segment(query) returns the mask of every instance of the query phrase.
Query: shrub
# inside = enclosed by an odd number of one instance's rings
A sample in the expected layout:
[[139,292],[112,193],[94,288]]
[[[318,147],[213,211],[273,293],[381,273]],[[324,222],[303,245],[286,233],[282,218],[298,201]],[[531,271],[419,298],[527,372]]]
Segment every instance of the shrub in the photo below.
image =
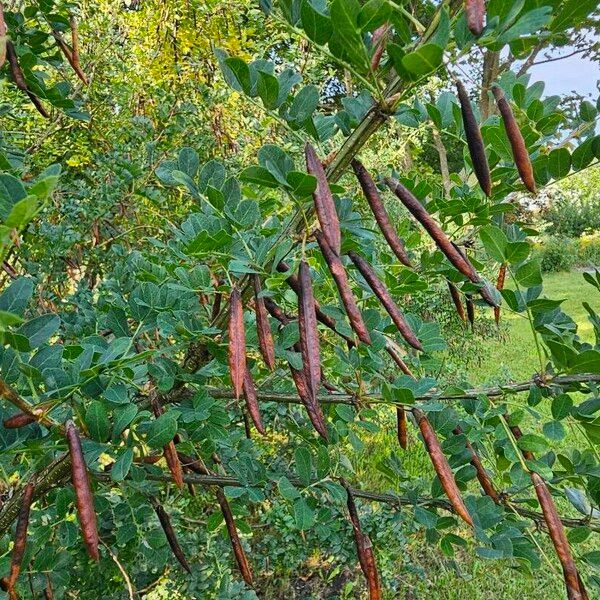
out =
[[549,207],[543,218],[548,224],[554,235],[575,238],[587,233],[592,233],[600,231],[600,196],[584,196],[568,193],[563,193]]
[[594,234],[596,235],[582,236],[579,241],[578,262],[583,267],[600,267],[600,234]]
[[578,262],[578,245],[577,241],[567,237],[557,236],[553,236],[548,238],[537,247],[536,252],[541,259],[541,268],[543,272],[547,272],[570,271]]

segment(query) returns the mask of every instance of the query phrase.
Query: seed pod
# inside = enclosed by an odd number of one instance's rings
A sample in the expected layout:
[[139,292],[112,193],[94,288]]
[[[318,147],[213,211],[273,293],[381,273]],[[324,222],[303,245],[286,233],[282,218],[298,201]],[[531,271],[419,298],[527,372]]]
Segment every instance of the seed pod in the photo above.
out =
[[[500,504],[500,498],[478,455],[469,440],[465,438],[466,446],[471,456],[471,460],[470,461],[476,471],[476,475],[485,494],[489,496],[496,504]],[[463,433],[459,425],[452,431],[456,435],[460,435]]]
[[222,489],[218,487],[216,494],[224,519],[228,532],[236,560],[244,580],[249,586],[253,586],[253,576],[236,528],[235,522],[228,502]]
[[374,554],[371,541],[368,536],[362,532],[357,510],[351,490],[344,481],[342,481],[347,493],[347,506],[353,530],[358,557],[361,568],[368,584],[370,600],[380,600],[382,596],[382,592]]
[[331,249],[324,236],[319,230],[315,234],[319,246],[335,282],[342,301],[346,310],[351,326],[363,343],[370,344],[371,340],[367,329],[352,293],[344,267],[338,255]]
[[[175,440],[172,440],[163,447],[163,454],[168,466],[174,481],[179,489],[183,489],[184,485],[182,467],[178,457],[175,445]],[[156,394],[152,394],[150,402],[156,419],[164,413]]]
[[478,290],[483,299],[491,306],[496,306],[496,303],[479,274],[470,263],[452,243],[443,231],[423,206],[412,193],[397,180],[390,178],[385,178],[386,183],[416,219],[420,222],[439,248],[445,255],[453,266],[475,284],[482,285]]
[[479,37],[483,31],[485,15],[485,0],[465,0],[465,10],[468,28],[475,37]]
[[98,546],[99,542],[93,498],[86,465],[83,454],[80,437],[73,421],[66,421],[66,434],[71,460],[71,475],[76,497],[77,510],[83,537],[88,553],[92,559],[99,561]]
[[[330,329],[345,340],[351,348],[357,345],[354,340],[346,335],[338,331],[336,327],[336,322],[330,316],[325,314],[320,308],[319,302],[315,298],[314,302],[316,316],[318,321]],[[286,282],[293,291],[299,296],[300,291],[300,285],[297,275],[291,274],[287,277]],[[284,273],[289,271],[290,267],[282,261],[277,264],[277,271]]]
[[341,234],[339,221],[332,195],[323,166],[314,149],[308,142],[305,147],[305,153],[307,169],[308,173],[317,179],[317,186],[313,196],[316,211],[321,228],[327,242],[334,253],[339,256],[341,245]]
[[245,375],[243,391],[247,409],[258,432],[263,435],[266,433],[261,417],[259,407],[258,398],[254,382],[249,369],[247,369]]
[[374,182],[370,175],[363,165],[355,158],[352,162],[353,169],[377,223],[391,249],[401,263],[412,268],[412,264],[402,241],[397,234],[393,226]]
[[562,566],[568,598],[574,600],[584,600],[588,596],[580,577],[571,553],[570,548],[562,523],[551,495],[543,479],[536,472],[531,472],[530,474],[539,503],[552,541],[558,558]]
[[414,408],[413,413],[418,423],[429,455],[437,475],[444,490],[455,512],[468,524],[473,526],[473,521],[465,505],[459,490],[457,486],[450,466],[443,452],[439,441],[435,432],[424,413],[421,410]]
[[402,449],[406,450],[408,445],[407,440],[407,423],[406,412],[403,407],[397,406],[396,410],[397,420],[397,435],[399,444]]
[[415,378],[413,373],[400,356],[395,348],[388,343],[385,348],[388,353],[396,364],[401,370],[404,374],[410,377]]
[[4,3],[0,2],[0,69],[2,68],[5,62],[6,58],[6,39],[7,29],[4,17],[3,4]]
[[475,313],[475,306],[473,300],[472,294],[465,294],[465,301],[467,313],[467,317],[470,324],[472,330],[474,329]]
[[191,574],[191,569],[183,552],[171,523],[170,517],[159,502],[155,499],[151,497],[150,501],[156,513],[169,545],[174,555],[183,568],[189,573]]
[[274,343],[266,309],[265,307],[264,298],[260,296],[261,292],[261,284],[259,274],[253,274],[252,278],[255,298],[255,308],[257,333],[260,351],[267,367],[272,371],[275,367],[275,354]]
[[[76,46],[72,46],[72,51],[64,40],[60,32],[53,29],[52,33],[59,48],[80,80],[86,85],[88,85],[88,81],[86,76],[83,72],[80,65],[79,60],[78,50]],[[72,29],[72,39],[77,40],[77,31]]]
[[45,600],[54,600],[54,598],[53,589],[50,577],[47,573],[46,575],[46,580],[47,582],[45,587],[43,591],[44,597]]
[[375,49],[370,64],[373,72],[378,69],[382,56],[386,46],[386,41],[390,27],[386,22],[374,31],[372,39],[372,45]]
[[222,292],[216,292],[211,311],[211,322],[214,322],[220,313],[222,300]]
[[451,297],[457,313],[462,322],[466,322],[467,319],[458,288],[451,282],[449,281],[447,282]]
[[460,103],[463,122],[467,143],[473,166],[474,171],[481,188],[488,197],[491,196],[491,177],[483,140],[480,130],[473,111],[470,99],[464,86],[458,79],[456,83]]
[[387,288],[384,284],[377,276],[370,264],[354,251],[350,251],[348,255],[362,275],[391,318],[400,333],[407,343],[416,349],[422,351],[423,348],[420,342],[410,327],[404,316],[392,298]]
[[[514,437],[517,441],[523,436],[522,431],[518,425],[510,425],[510,418],[508,414],[504,414],[503,417],[507,423]],[[527,450],[522,450],[522,454],[526,460],[534,460],[534,456],[532,452]]]
[[35,487],[34,483],[30,482],[25,487],[23,492],[19,514],[16,528],[16,532],[13,550],[11,560],[10,574],[8,580],[8,589],[14,588],[20,572],[21,564],[26,545],[27,533],[31,504],[32,504]]
[[298,316],[301,352],[305,377],[309,394],[315,402],[319,387],[321,374],[320,361],[320,350],[319,339],[310,271],[308,264],[305,260],[300,261],[299,273],[300,293],[298,297]]
[[242,392],[246,368],[246,350],[245,333],[243,317],[243,311],[241,295],[236,286],[231,291],[230,304],[229,339],[228,356],[232,382],[236,399],[239,399]]
[[514,160],[521,179],[527,189],[534,194],[536,193],[536,186],[531,161],[522,135],[511,108],[505,97],[501,88],[495,85],[491,88],[504,123],[507,136],[511,146]]
[[21,428],[37,421],[37,419],[32,415],[20,412],[4,420],[3,423],[4,428],[9,429]]
[[6,41],[6,54],[10,67],[12,77],[18,89],[27,94],[33,104],[40,114],[45,118],[50,118],[39,98],[29,90],[22,70],[18,62],[18,58],[13,43],[10,41]]
[[[506,274],[507,266],[504,262],[500,267],[497,280],[496,287],[499,291],[503,290],[504,288]],[[500,319],[500,306],[494,308],[494,314],[495,322],[498,327]]]

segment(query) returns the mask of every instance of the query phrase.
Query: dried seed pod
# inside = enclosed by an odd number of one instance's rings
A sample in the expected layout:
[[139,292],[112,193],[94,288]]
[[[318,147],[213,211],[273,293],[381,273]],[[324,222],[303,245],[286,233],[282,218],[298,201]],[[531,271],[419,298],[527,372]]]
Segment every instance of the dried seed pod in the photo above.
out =
[[485,301],[492,306],[496,306],[496,302],[481,277],[470,263],[454,245],[435,221],[423,206],[412,193],[398,181],[392,178],[385,178],[386,183],[428,233],[453,266],[475,284],[482,285],[479,290],[480,294]]
[[482,136],[474,114],[470,99],[464,86],[458,79],[456,83],[467,143],[473,166],[474,171],[481,188],[488,197],[491,195],[491,189],[492,185],[489,167]]
[[21,428],[37,421],[37,419],[32,415],[20,412],[4,420],[3,423],[4,428],[9,429]]
[[[168,466],[174,481],[179,489],[183,489],[184,485],[182,467],[179,461],[175,445],[175,440],[172,440],[163,447],[163,454]],[[160,417],[164,413],[156,394],[152,394],[150,401],[153,412],[156,418]]]
[[6,58],[6,45],[7,41],[6,39],[7,29],[4,16],[3,4],[4,3],[0,2],[0,69],[2,68],[5,62]]
[[467,319],[460,294],[457,287],[451,282],[449,281],[447,282],[451,297],[457,313],[462,322],[466,322]]
[[319,246],[335,282],[342,301],[346,310],[351,326],[363,343],[367,344],[371,344],[371,339],[359,309],[352,293],[344,267],[338,255],[332,250],[324,236],[319,230],[315,234]]
[[385,23],[374,31],[372,39],[372,45],[375,49],[370,64],[372,72],[378,69],[384,50],[385,52],[386,42],[390,28],[389,24]]
[[246,406],[256,428],[259,433],[263,435],[266,433],[261,417],[259,408],[258,397],[252,376],[248,368],[245,375],[243,390]]
[[230,301],[229,338],[228,356],[232,382],[236,399],[239,399],[242,392],[246,368],[246,347],[242,300],[241,295],[237,287],[233,287],[231,294]]
[[313,196],[316,211],[323,234],[333,252],[339,256],[341,245],[341,234],[339,221],[332,195],[323,166],[314,149],[308,142],[305,147],[305,153],[307,169],[308,173],[317,179],[317,186]]
[[410,377],[415,378],[413,373],[400,356],[396,349],[388,342],[385,348],[388,353],[396,364],[404,374]]
[[[356,344],[352,338],[338,331],[336,327],[336,322],[322,311],[316,298],[314,301],[317,320],[330,329],[345,340],[350,347],[354,347]],[[300,291],[300,285],[297,275],[291,274],[287,277],[286,282],[293,291],[299,296]],[[290,268],[287,264],[282,261],[277,264],[277,271],[284,273],[288,272]]]
[[486,11],[485,10],[485,0],[465,0],[465,10],[468,28],[475,37],[479,37],[483,30]]
[[511,108],[501,88],[495,85],[491,88],[504,123],[507,136],[511,146],[514,160],[521,179],[527,189],[533,194],[537,193],[532,164],[522,135]]
[[83,454],[80,437],[76,427],[72,421],[66,421],[66,434],[71,460],[71,475],[76,497],[77,510],[83,537],[88,553],[92,559],[99,561],[99,553],[98,548],[99,542],[93,498],[87,469]]
[[220,313],[222,300],[222,292],[216,292],[211,311],[211,322],[214,322]]
[[[71,66],[71,67],[82,82],[86,85],[88,85],[88,81],[86,76],[82,70],[79,61],[78,46],[72,46],[72,50],[67,44],[59,31],[53,29],[52,34],[59,48]],[[77,44],[77,36],[76,25],[73,19],[72,23],[72,38]]]
[[53,588],[52,585],[50,577],[47,573],[46,575],[46,585],[43,591],[44,597],[45,600],[54,600]]
[[429,455],[437,475],[444,490],[455,512],[459,516],[468,524],[473,526],[473,521],[465,505],[460,492],[457,486],[450,466],[441,448],[441,446],[436,434],[424,413],[420,410],[415,408],[413,412],[420,429]]
[[353,169],[377,223],[388,244],[400,262],[406,266],[413,267],[405,247],[392,224],[378,191],[375,183],[366,169],[358,160],[354,159],[352,162]]
[[19,576],[22,560],[25,551],[30,511],[31,506],[35,489],[34,483],[29,482],[24,489],[21,501],[21,505],[17,522],[14,546],[12,552],[10,574],[8,580],[8,586],[9,590],[13,588]]
[[467,316],[471,329],[474,329],[475,315],[475,304],[474,306],[473,298],[471,294],[465,294],[465,302],[466,306]]
[[406,412],[403,407],[397,405],[396,409],[397,421],[397,435],[399,444],[402,449],[406,450],[408,445],[407,440],[407,421]]
[[370,600],[380,600],[382,596],[382,592],[372,544],[368,536],[362,532],[357,510],[351,490],[344,481],[342,481],[347,493],[347,506],[353,530],[359,563],[368,584]]
[[41,115],[45,118],[49,118],[49,115],[38,97],[30,91],[27,84],[22,70],[18,62],[18,58],[13,43],[10,41],[6,41],[6,54],[10,67],[12,77],[18,89],[27,94],[32,103]]
[[[522,431],[518,425],[510,425],[510,418],[508,414],[504,414],[503,417],[509,426],[509,428],[512,433],[514,437],[517,441],[523,436]],[[534,460],[534,456],[532,452],[527,450],[522,450],[522,454],[526,460]]]
[[[497,282],[495,287],[500,291],[504,289],[505,280],[506,276],[507,266],[504,262],[500,267],[498,274]],[[495,322],[498,327],[500,319],[500,306],[494,308],[494,314]]]
[[[500,504],[500,497],[485,469],[478,455],[469,440],[465,438],[466,446],[471,456],[470,462],[475,469],[477,478],[485,494],[489,496],[496,504]],[[456,435],[460,435],[463,433],[459,425],[452,431]]]
[[309,394],[315,403],[319,387],[321,375],[320,360],[320,349],[319,338],[310,270],[307,261],[301,260],[299,270],[300,292],[298,298],[298,316],[300,339],[300,345],[304,372]]
[[272,371],[275,367],[275,354],[274,343],[266,309],[265,307],[264,298],[260,296],[262,290],[259,274],[252,274],[254,293],[257,333],[259,344],[259,349],[267,367]]
[[189,573],[191,574],[191,569],[183,552],[171,523],[170,517],[159,502],[155,499],[151,497],[150,501],[156,513],[169,545],[174,555],[183,568]]
[[539,503],[553,544],[558,558],[563,569],[564,578],[567,591],[567,595],[570,600],[583,600],[587,597],[587,593],[584,587],[573,559],[568,541],[560,518],[551,495],[544,481],[539,474],[532,472],[530,474]]
[[249,586],[253,586],[253,576],[244,550],[239,537],[231,509],[222,489],[218,488],[216,494],[224,519],[228,532],[236,560],[241,573],[244,580]]
[[420,342],[410,327],[403,314],[394,301],[386,286],[377,276],[370,264],[354,251],[350,251],[348,255],[360,272],[369,286],[372,290],[390,316],[396,327],[406,342],[416,349],[422,351],[423,348]]

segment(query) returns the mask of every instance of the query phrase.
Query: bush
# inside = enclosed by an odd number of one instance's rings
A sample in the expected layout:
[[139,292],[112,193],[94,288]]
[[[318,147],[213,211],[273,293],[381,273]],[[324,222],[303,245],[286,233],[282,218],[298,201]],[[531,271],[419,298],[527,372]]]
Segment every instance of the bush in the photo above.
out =
[[567,237],[557,236],[547,238],[537,249],[536,252],[541,259],[541,268],[543,272],[547,272],[570,271],[578,262],[578,241]]
[[597,235],[584,236],[580,238],[579,242],[578,261],[581,266],[585,268],[588,267],[593,267],[600,268],[600,234],[595,234]]
[[594,233],[600,231],[600,197],[594,196],[589,197],[568,193],[559,196],[551,205],[543,216],[543,220],[547,222],[553,234],[565,237],[577,238],[587,233]]

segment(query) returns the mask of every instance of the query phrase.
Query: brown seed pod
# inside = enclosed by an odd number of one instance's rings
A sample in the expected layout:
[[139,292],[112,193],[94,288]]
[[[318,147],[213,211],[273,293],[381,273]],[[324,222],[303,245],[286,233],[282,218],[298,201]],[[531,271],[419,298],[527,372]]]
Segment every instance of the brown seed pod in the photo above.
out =
[[464,86],[458,79],[456,83],[461,110],[466,139],[473,166],[474,171],[481,188],[488,197],[491,195],[492,182],[483,140],[479,127],[474,114],[470,99]]
[[378,191],[375,183],[366,169],[358,160],[354,159],[352,162],[353,169],[377,223],[388,244],[400,262],[406,266],[413,267],[405,247],[392,224]]
[[[514,437],[517,441],[523,436],[522,431],[518,425],[510,425],[510,418],[508,414],[504,414],[503,418],[504,418],[508,425]],[[534,456],[532,452],[525,450],[521,451],[526,460],[534,460]]]
[[376,71],[378,68],[385,49],[388,35],[390,28],[389,24],[385,23],[378,28],[373,32],[372,43],[373,48],[375,49],[370,63],[372,71]]
[[24,488],[16,529],[14,545],[11,560],[10,574],[8,580],[8,588],[12,589],[17,581],[20,571],[23,556],[25,551],[30,511],[31,506],[35,489],[34,483],[30,482]]
[[12,41],[6,41],[6,54],[9,63],[12,76],[17,88],[28,95],[32,103],[41,115],[45,118],[49,118],[49,115],[38,97],[30,91],[27,84],[22,70],[18,62],[18,58]]
[[236,399],[239,399],[242,392],[246,368],[246,347],[242,300],[241,295],[237,287],[233,287],[231,294],[230,301],[229,338],[228,356],[232,382]]
[[46,585],[43,591],[44,597],[45,600],[54,600],[53,588],[52,585],[50,577],[47,573],[46,575]]
[[522,135],[511,108],[505,97],[501,88],[495,85],[491,88],[504,123],[507,136],[511,146],[514,160],[521,179],[526,188],[532,193],[536,194],[536,187],[532,164]]
[[220,313],[222,300],[222,292],[216,292],[211,311],[211,322],[214,322]]
[[447,282],[451,297],[457,313],[462,322],[466,322],[467,319],[460,294],[457,287],[451,282],[449,281]]
[[409,345],[422,352],[423,348],[420,342],[410,327],[403,314],[394,301],[386,286],[377,276],[370,264],[354,251],[350,251],[348,255],[391,318],[399,332]]
[[4,428],[9,429],[21,428],[37,421],[37,419],[32,415],[20,412],[4,420],[3,423]]
[[315,403],[320,383],[321,374],[320,359],[320,349],[319,338],[310,271],[307,261],[301,260],[299,270],[300,292],[298,298],[298,316],[301,352],[305,377],[309,394]]
[[551,495],[544,481],[539,474],[532,471],[530,475],[534,486],[535,491],[557,555],[563,569],[564,578],[567,591],[567,595],[570,600],[585,600],[587,594],[573,559],[570,548],[562,523]]
[[475,315],[475,304],[474,306],[473,298],[471,294],[465,294],[465,302],[466,306],[467,316],[471,329],[474,329]]
[[413,373],[400,356],[397,351],[393,346],[388,343],[385,348],[388,353],[396,364],[404,374],[410,377],[415,378]]
[[[504,289],[505,280],[506,276],[507,266],[506,264],[502,264],[499,269],[497,281],[496,288],[500,291]],[[498,327],[500,319],[500,306],[494,308],[494,314],[495,322]]]
[[66,434],[71,460],[71,475],[76,497],[77,510],[83,537],[88,553],[92,559],[99,561],[99,553],[98,548],[99,542],[93,498],[87,469],[83,454],[80,438],[77,429],[72,421],[66,421]]
[[260,296],[262,290],[259,274],[253,274],[252,277],[254,292],[256,321],[257,333],[259,344],[259,349],[267,367],[272,371],[275,367],[275,354],[274,343],[266,309],[265,307],[264,298]]
[[216,494],[224,519],[237,563],[244,580],[249,586],[253,586],[253,576],[246,555],[239,537],[231,509],[222,489],[218,488]]
[[331,249],[324,236],[318,229],[315,234],[319,246],[335,282],[342,301],[346,310],[351,326],[363,343],[370,344],[371,340],[367,329],[353,295],[350,287],[345,269],[338,255]]
[[[471,463],[475,469],[477,478],[483,490],[495,503],[500,504],[500,497],[485,469],[478,455],[469,440],[465,438],[466,446],[471,456]],[[452,431],[456,435],[461,435],[463,430],[458,426]]]
[[473,526],[473,521],[465,505],[460,492],[457,486],[450,466],[443,452],[439,441],[435,432],[424,413],[420,410],[415,408],[413,412],[420,429],[429,455],[437,475],[444,490],[455,512],[459,516],[468,524]]
[[[175,440],[172,440],[163,447],[163,453],[168,466],[174,481],[179,489],[183,489],[184,485],[182,467],[179,460],[175,446]],[[156,418],[160,417],[164,413],[156,394],[152,394],[150,401],[153,412]]]
[[483,31],[484,25],[484,21],[486,13],[485,8],[485,0],[465,0],[465,10],[468,28],[475,37],[479,37]]
[[339,256],[341,245],[341,234],[339,221],[332,195],[323,166],[314,149],[308,142],[305,147],[305,153],[307,169],[308,173],[317,179],[317,186],[313,196],[317,216],[324,236],[333,252]]
[[243,390],[246,405],[247,409],[258,432],[263,435],[266,433],[261,417],[259,408],[258,397],[253,379],[249,369],[247,369],[245,376]]
[[382,596],[382,592],[372,544],[368,536],[362,532],[357,510],[351,490],[344,481],[342,481],[347,493],[347,506],[353,530],[359,563],[368,584],[370,600],[380,600]]
[[[321,310],[320,306],[316,298],[314,301],[317,320],[330,329],[345,340],[351,348],[352,347],[356,346],[355,341],[350,337],[342,333],[337,330],[335,320]],[[287,277],[286,282],[293,291],[299,296],[300,291],[300,285],[297,275],[291,274]],[[284,273],[289,271],[290,267],[282,261],[277,266],[277,271]]]
[[481,285],[479,292],[483,299],[491,306],[496,306],[496,303],[486,286],[481,277],[471,264],[457,248],[453,244],[447,236],[423,206],[411,192],[399,182],[392,178],[386,178],[385,182],[402,202],[415,218],[425,229],[453,266],[466,277],[475,284]]
[[79,58],[78,45],[77,26],[74,17],[71,17],[71,28],[72,46],[70,49],[69,47],[58,30],[53,30],[52,34],[59,48],[80,80],[86,85],[88,85],[88,80],[80,65]]
[[174,555],[183,568],[189,573],[191,574],[191,569],[183,552],[171,523],[170,517],[169,516],[162,505],[155,498],[151,498],[150,501],[156,513],[169,545]]
[[6,58],[6,39],[7,29],[4,16],[3,4],[4,3],[0,2],[0,69],[2,68],[5,62]]
[[406,450],[408,445],[407,438],[407,421],[406,412],[403,407],[398,406],[396,407],[397,423],[397,435],[399,444],[402,449]]

